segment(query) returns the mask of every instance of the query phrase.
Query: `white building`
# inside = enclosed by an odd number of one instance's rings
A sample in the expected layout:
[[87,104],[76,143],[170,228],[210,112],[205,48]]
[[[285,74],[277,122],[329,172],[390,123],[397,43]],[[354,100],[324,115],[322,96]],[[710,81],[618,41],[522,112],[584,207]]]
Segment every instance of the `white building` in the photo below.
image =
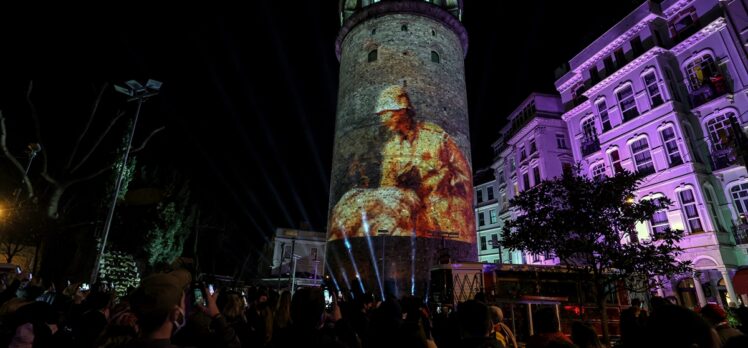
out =
[[296,259],[295,270],[297,284],[319,284],[324,274],[325,262],[326,233],[292,229],[278,228],[271,243],[273,247],[272,254],[272,270],[269,276],[280,276],[286,279],[290,277],[294,269],[294,258]]

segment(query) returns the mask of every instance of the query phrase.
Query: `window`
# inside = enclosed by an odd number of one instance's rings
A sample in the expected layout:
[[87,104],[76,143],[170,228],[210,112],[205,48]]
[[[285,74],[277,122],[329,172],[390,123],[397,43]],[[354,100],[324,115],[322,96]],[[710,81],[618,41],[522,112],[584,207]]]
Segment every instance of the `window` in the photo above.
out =
[[499,244],[498,235],[496,234],[492,234],[491,237],[491,242],[492,248],[497,249],[499,248]]
[[438,53],[434,51],[431,51],[431,61],[436,63],[440,63],[440,57]]
[[671,37],[675,37],[684,32],[695,24],[696,20],[696,12],[694,6],[687,9],[674,16],[669,25],[671,33]]
[[432,36],[436,36],[435,30],[431,30]]
[[491,210],[489,210],[489,223],[491,224],[495,224],[498,222],[497,211],[493,209]]
[[520,161],[524,161],[527,157],[527,155],[524,146],[520,148]]
[[734,129],[739,127],[734,112],[728,112],[724,114],[716,116],[707,122],[707,127],[714,150],[721,150],[731,148],[733,147],[733,141],[735,138],[735,133]]
[[638,56],[644,52],[644,48],[642,44],[641,38],[638,35],[633,38],[630,42],[634,56]]
[[679,197],[682,210],[686,219],[686,224],[688,227],[690,233],[694,233],[703,232],[703,228],[700,220],[696,202],[693,192],[693,190],[689,188],[679,192]]
[[571,174],[572,170],[572,163],[562,162],[562,172],[565,174]]
[[654,173],[655,171],[647,139],[645,138],[641,138],[633,142],[630,146],[632,155],[634,159],[636,170],[640,173],[647,175]]
[[483,202],[483,198],[482,191],[483,190],[480,189],[476,190],[477,203],[481,203]]
[[405,24],[404,23],[401,27],[401,31],[408,31],[408,26]]
[[597,141],[597,134],[596,129],[593,118],[588,118],[582,123],[582,127],[583,137],[585,142],[590,142]]
[[636,104],[634,93],[631,85],[628,85],[616,92],[618,99],[619,104],[624,121],[627,121],[639,115],[638,110]]
[[517,181],[513,182],[513,186],[514,196],[517,196],[519,193],[519,186],[517,182],[515,182]]
[[609,118],[607,105],[605,99],[600,99],[596,104],[597,109],[600,120],[600,122],[602,126],[603,132],[610,130],[612,128],[611,125]]
[[530,141],[529,149],[530,147],[529,153],[532,154],[536,153],[537,151],[536,143],[534,139]]
[[525,172],[523,175],[523,182],[524,186],[523,189],[528,189],[532,186],[530,186],[530,182],[529,173]]
[[592,66],[589,71],[590,79],[593,85],[601,81],[600,76],[598,71],[597,66]]
[[627,62],[625,55],[622,48],[619,48],[614,51],[615,61],[616,59],[616,65],[619,69],[624,66]]
[[645,87],[649,96],[652,108],[661,105],[663,102],[656,76],[654,71],[650,71],[643,75],[643,79]]
[[513,173],[516,169],[515,161],[514,158],[510,158],[510,171],[513,176]]
[[683,163],[679,150],[674,130],[675,129],[671,126],[661,130],[660,133],[668,159],[671,167],[679,165]]
[[603,162],[592,167],[592,176],[594,180],[602,180],[606,177],[605,172],[605,166]]
[[606,75],[606,76],[610,76],[615,70],[612,59],[609,55],[608,57],[605,57],[604,60],[603,59]]
[[534,183],[536,185],[540,184],[541,180],[540,170],[539,167],[533,167],[533,171]]
[[310,256],[313,261],[317,261],[317,256],[318,252],[317,248],[311,248]]
[[371,31],[371,35],[375,35],[376,33],[376,28],[373,28]]
[[486,238],[485,236],[481,236],[480,239],[480,250],[486,250],[487,248]]
[[714,59],[710,54],[705,54],[690,61],[686,67],[686,74],[692,91],[697,89],[707,82],[713,73],[719,72],[715,64]]
[[609,154],[610,161],[613,173],[615,176],[615,174],[623,172],[623,167],[622,169],[621,161],[618,150],[616,149],[610,151]]
[[[706,202],[706,204],[712,216],[716,226],[714,227],[720,226],[720,215],[718,213],[715,206],[711,187],[706,187],[705,186],[703,191],[705,196]],[[722,231],[721,227],[718,228]]]
[[286,245],[284,248],[283,259],[290,259],[291,257],[291,247],[290,245]]
[[377,60],[378,53],[376,48],[368,53],[368,62],[372,62]]
[[479,226],[484,226],[485,224],[485,220],[483,211],[478,214],[479,219],[478,222]]
[[746,218],[748,215],[748,183],[742,183],[744,184],[737,185],[731,188],[730,191],[733,201],[739,217],[740,222],[744,223],[748,222],[748,218]]
[[566,149],[567,147],[566,148],[565,136],[562,134],[556,134],[557,148],[560,149]]
[[494,199],[494,194],[493,187],[489,187],[491,186],[487,187],[487,200],[489,200],[489,201]]
[[[667,209],[663,209],[655,212],[650,220],[651,230],[652,235],[660,234],[670,227],[667,215]],[[655,205],[660,205],[660,198],[653,198],[652,200]]]

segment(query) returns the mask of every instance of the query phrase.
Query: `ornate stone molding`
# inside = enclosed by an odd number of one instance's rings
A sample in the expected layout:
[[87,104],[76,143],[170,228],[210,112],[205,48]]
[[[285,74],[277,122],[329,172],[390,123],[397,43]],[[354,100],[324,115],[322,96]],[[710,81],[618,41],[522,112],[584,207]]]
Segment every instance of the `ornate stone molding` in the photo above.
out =
[[696,33],[692,35],[688,38],[682,42],[672,48],[671,51],[676,54],[679,54],[685,51],[704,39],[713,33],[721,30],[726,27],[726,22],[723,17],[719,17]]
[[594,95],[602,89],[608,86],[621,78],[630,72],[642,66],[645,62],[658,55],[665,54],[669,51],[660,47],[654,47],[641,55],[598,83],[591,87],[582,94],[589,98]]
[[688,6],[692,4],[695,0],[681,0],[672,5],[668,8],[663,11],[663,13],[668,19],[678,13],[684,9]]
[[591,107],[591,101],[589,100],[584,101],[584,102],[568,111],[562,115],[562,119],[567,122],[572,117],[578,114],[585,109]]

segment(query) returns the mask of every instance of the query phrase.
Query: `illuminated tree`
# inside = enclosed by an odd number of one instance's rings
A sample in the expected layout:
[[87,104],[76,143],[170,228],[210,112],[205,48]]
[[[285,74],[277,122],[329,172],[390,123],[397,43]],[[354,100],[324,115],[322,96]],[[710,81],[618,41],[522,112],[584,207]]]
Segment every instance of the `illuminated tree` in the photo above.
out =
[[568,171],[560,178],[545,181],[534,187],[524,191],[510,202],[517,211],[519,217],[506,223],[502,232],[504,247],[532,254],[552,254],[569,270],[591,285],[593,298],[601,313],[604,341],[609,342],[607,314],[605,310],[606,297],[623,286],[632,291],[648,291],[658,276],[670,276],[686,272],[690,267],[690,262],[680,262],[675,258],[683,251],[679,246],[683,231],[666,229],[639,241],[635,224],[650,220],[655,212],[666,208],[671,204],[667,199],[634,201],[635,191],[641,180],[642,176],[625,172],[612,177],[598,180],[579,175],[578,168],[576,172]]

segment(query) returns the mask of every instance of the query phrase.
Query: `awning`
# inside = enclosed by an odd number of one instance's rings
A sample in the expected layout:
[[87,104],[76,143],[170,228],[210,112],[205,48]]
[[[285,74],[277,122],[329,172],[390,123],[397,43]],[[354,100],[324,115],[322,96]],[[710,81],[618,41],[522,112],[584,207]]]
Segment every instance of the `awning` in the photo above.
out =
[[735,275],[732,280],[734,289],[737,294],[748,294],[748,269],[740,269]]

